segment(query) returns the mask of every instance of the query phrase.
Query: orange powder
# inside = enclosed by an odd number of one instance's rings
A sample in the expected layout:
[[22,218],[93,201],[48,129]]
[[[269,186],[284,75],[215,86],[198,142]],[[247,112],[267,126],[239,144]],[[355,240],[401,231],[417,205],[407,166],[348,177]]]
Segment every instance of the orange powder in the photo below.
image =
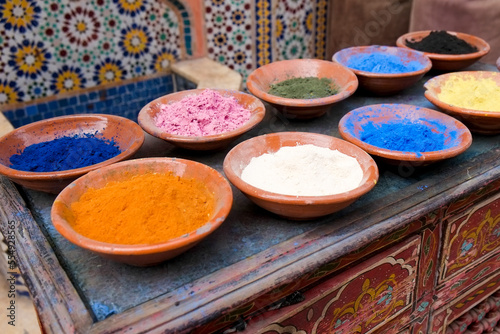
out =
[[203,183],[198,180],[176,176],[171,173],[165,174],[150,173],[135,176],[128,180],[119,182],[111,182],[101,189],[91,189],[84,193],[79,200],[70,206],[75,218],[72,226],[78,233],[91,239],[109,243],[124,244],[154,244],[178,237],[193,231],[202,226],[210,219],[214,209],[215,203],[214,197]]

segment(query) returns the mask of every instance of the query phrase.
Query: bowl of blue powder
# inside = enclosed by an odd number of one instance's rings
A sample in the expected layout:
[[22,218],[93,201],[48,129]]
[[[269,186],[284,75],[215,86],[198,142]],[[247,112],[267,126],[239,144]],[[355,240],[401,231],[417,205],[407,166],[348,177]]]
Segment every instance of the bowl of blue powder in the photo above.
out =
[[452,117],[440,112],[431,109],[405,104],[378,104],[369,105],[352,110],[342,117],[339,123],[339,132],[344,139],[356,145],[372,155],[380,158],[389,164],[396,165],[406,162],[415,167],[425,166],[437,161],[454,157],[466,151],[472,143],[472,134],[464,124]]
[[377,95],[391,95],[410,87],[420,80],[432,67],[431,60],[423,53],[418,51],[400,47],[382,46],[372,45],[374,46],[362,46],[346,48],[334,53],[332,60],[348,68],[355,73],[358,79],[360,88]]
[[77,178],[91,171],[131,157],[137,152],[144,142],[144,132],[138,124],[130,120],[119,116],[98,114],[88,114],[57,117],[35,122],[16,129],[0,138],[0,174],[7,176],[10,180],[30,189],[57,194],[70,183]]

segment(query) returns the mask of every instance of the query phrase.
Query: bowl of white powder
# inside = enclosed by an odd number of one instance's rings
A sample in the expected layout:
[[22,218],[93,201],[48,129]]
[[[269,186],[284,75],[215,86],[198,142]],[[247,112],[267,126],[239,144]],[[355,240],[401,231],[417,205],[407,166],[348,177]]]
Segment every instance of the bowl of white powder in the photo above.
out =
[[346,207],[371,190],[377,182],[379,174],[375,161],[362,149],[342,139],[320,134],[301,132],[283,132],[267,134],[249,139],[237,145],[226,155],[223,166],[224,173],[231,183],[256,204],[265,209],[285,218],[297,220],[313,219],[336,212]]

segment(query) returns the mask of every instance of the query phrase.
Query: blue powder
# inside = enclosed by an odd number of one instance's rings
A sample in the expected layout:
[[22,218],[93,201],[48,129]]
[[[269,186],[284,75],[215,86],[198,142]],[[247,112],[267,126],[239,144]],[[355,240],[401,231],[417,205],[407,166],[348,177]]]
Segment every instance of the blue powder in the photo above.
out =
[[[451,146],[447,141],[446,135],[453,141],[456,137],[456,131],[452,131],[445,135],[443,130],[445,126],[436,122],[434,125],[440,126],[433,131],[431,126],[422,123],[406,121],[374,124],[370,122],[363,125],[360,134],[360,140],[378,147],[396,151],[411,152],[419,153],[424,152],[439,151]],[[428,119],[423,121],[429,123]]]
[[34,172],[50,172],[74,169],[93,165],[109,159],[121,153],[121,152],[114,140],[99,139],[90,134],[81,137],[73,136],[62,137],[54,140],[35,144],[28,146],[21,152],[10,157],[11,168],[18,170]]
[[377,73],[391,74],[412,72],[420,70],[425,67],[417,61],[413,61],[405,60],[397,56],[391,54],[375,53],[371,53],[369,54],[356,54],[351,56],[347,61],[347,66],[354,69],[368,72]]

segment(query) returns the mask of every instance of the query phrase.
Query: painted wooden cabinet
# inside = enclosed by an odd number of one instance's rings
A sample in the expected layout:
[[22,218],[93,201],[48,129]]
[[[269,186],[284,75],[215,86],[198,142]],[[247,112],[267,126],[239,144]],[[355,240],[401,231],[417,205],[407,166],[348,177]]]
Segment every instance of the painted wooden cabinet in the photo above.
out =
[[[240,308],[239,321],[236,326],[229,326],[219,332],[226,333],[298,334],[329,333],[334,334],[357,333],[391,333],[434,334],[486,333],[500,329],[500,296],[500,181],[497,181],[429,214],[421,219],[390,235],[375,241],[365,248],[326,265],[299,283],[294,282],[294,298],[284,298],[281,303],[274,303],[258,312],[249,313],[250,305]],[[288,292],[292,290],[288,287],[282,290]],[[274,298],[267,295],[268,301]]]

